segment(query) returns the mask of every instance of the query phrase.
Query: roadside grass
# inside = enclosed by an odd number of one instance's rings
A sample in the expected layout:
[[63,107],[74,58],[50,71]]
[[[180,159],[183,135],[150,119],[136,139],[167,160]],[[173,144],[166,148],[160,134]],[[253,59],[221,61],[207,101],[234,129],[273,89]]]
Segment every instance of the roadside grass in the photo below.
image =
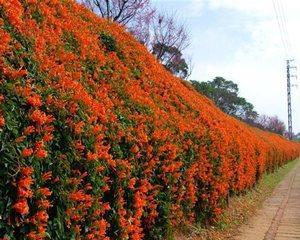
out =
[[295,166],[300,160],[300,158],[294,160],[279,168],[272,173],[265,174],[255,187],[244,194],[231,197],[228,206],[224,211],[217,223],[208,227],[204,227],[200,225],[183,226],[175,235],[175,240],[218,240],[233,239],[233,237],[238,231],[239,227],[247,222],[249,218],[255,214],[257,210],[261,207],[265,199],[270,196],[276,187],[281,181]]

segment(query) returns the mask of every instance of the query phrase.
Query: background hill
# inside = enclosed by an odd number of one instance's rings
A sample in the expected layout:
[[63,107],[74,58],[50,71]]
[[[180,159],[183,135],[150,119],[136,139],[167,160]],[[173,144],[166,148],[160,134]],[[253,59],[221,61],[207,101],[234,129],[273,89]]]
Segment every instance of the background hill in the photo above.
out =
[[252,128],[221,112],[212,102],[195,91],[189,84],[173,76],[160,65],[149,52],[121,27],[101,19],[73,1],[67,0],[0,0],[0,194],[0,237],[10,239],[164,239],[172,237],[172,229],[180,224],[197,221],[206,222],[215,220],[225,206],[228,195],[245,191],[254,185],[265,171],[270,171],[300,155],[300,145],[277,135]]

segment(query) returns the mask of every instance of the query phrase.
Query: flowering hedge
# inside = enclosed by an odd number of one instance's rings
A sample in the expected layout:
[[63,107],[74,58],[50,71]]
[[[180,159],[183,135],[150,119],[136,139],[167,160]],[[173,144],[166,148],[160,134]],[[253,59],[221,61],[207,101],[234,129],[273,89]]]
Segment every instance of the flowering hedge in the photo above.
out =
[[217,218],[226,204],[227,195],[242,192],[252,187],[265,171],[271,170],[300,155],[300,146],[277,135],[252,128],[226,115],[214,106],[211,101],[195,92],[188,84],[172,76],[129,34],[117,25],[104,21],[71,0],[0,0],[0,196],[0,239],[167,239],[172,237],[172,228],[185,223],[211,221]]

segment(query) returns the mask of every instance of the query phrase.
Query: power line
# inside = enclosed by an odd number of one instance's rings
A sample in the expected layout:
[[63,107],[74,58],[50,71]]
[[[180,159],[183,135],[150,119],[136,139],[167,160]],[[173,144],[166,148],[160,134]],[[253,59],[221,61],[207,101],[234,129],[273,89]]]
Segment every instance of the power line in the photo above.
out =
[[291,53],[292,49],[291,40],[290,42],[290,37],[287,25],[287,21],[286,12],[284,6],[282,2],[282,0],[277,0],[278,5],[279,9],[279,14],[280,12],[281,19],[283,26],[284,34],[286,38],[287,45],[289,53]]
[[291,64],[294,60],[290,59],[290,57],[292,53],[292,47],[288,30],[287,18],[285,13],[285,9],[283,4],[281,0],[272,0],[275,14],[277,22],[279,29],[281,39],[285,53],[288,59],[286,62],[287,64],[287,94],[288,116],[288,138],[291,139],[293,138],[293,132],[292,111],[292,90],[293,84],[291,84],[291,80],[292,78],[296,78],[297,80],[297,75],[295,74],[291,74],[291,70],[293,69],[297,69],[297,67],[295,66],[291,66]]
[[281,39],[283,45],[284,51],[287,56],[289,55],[289,41],[287,36],[288,34],[287,28],[287,24],[285,24],[286,20],[286,17],[285,17],[282,4],[280,8],[280,2],[279,4],[278,0],[272,0],[273,4],[273,6],[279,30]]

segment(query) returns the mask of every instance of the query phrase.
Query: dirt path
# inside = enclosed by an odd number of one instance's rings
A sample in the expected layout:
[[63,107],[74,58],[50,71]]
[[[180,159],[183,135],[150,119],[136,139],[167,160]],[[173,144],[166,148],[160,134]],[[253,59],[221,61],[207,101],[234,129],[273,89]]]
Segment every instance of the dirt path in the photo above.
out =
[[252,217],[248,223],[248,224],[240,228],[239,235],[234,239],[239,240],[285,240],[300,239],[300,162],[295,167],[283,180],[274,191],[272,195],[265,201],[262,208],[257,212],[256,216]]

